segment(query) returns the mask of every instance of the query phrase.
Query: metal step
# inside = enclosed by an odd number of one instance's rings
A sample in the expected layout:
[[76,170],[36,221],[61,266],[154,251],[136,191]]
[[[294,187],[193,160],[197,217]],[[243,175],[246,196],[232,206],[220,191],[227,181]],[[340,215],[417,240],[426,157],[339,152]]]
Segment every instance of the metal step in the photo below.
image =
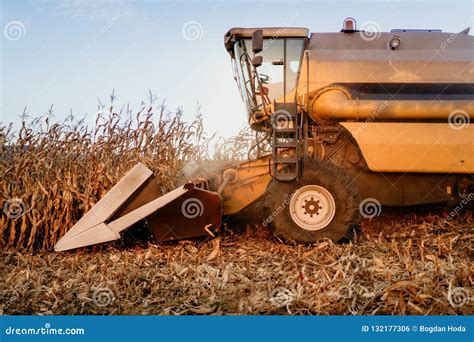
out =
[[[273,170],[273,177],[281,181],[290,181],[294,180],[298,177],[300,166],[299,160],[301,159],[300,145],[302,133],[298,116],[296,103],[278,103],[274,103],[275,112],[272,116],[272,148]],[[281,157],[282,149],[288,149],[293,151],[294,155],[291,157]],[[280,114],[282,126],[278,127],[278,125]],[[285,141],[280,140],[285,139]]]
[[278,157],[274,158],[274,163],[277,164],[288,164],[297,163],[298,161],[299,160],[295,157],[288,157],[290,158],[284,157]]
[[275,143],[274,147],[277,148],[295,148],[297,147],[297,143],[293,141],[294,142],[281,142]]
[[292,181],[296,179],[298,177],[294,174],[286,174],[278,173],[274,175],[274,177],[281,181]]
[[275,129],[274,127],[274,133],[296,133],[296,132],[295,128],[279,128]]

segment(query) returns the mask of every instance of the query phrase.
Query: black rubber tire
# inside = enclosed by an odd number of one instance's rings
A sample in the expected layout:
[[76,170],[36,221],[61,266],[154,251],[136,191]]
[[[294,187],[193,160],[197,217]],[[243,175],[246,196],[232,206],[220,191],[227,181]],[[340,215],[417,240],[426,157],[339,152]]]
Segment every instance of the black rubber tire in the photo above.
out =
[[[284,182],[273,179],[267,187],[263,204],[264,224],[268,226],[275,236],[294,242],[303,243],[312,243],[324,238],[329,238],[335,242],[345,238],[351,238],[353,230],[359,225],[361,218],[359,211],[360,200],[357,187],[343,168],[339,167],[328,161],[313,161],[305,165],[303,175],[296,181]],[[336,213],[329,225],[319,230],[312,231],[304,229],[297,225],[291,217],[289,207],[290,195],[304,185],[319,185],[328,190],[334,198],[336,207]]]

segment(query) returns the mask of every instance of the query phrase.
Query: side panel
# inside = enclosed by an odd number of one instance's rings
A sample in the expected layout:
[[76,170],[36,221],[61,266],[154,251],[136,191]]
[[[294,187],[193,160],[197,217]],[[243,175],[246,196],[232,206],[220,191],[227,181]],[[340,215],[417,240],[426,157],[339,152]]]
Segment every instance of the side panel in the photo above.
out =
[[269,172],[269,156],[265,156],[254,161],[250,161],[239,165],[234,168],[238,176],[236,180],[226,186],[221,195],[223,202],[223,215],[229,215],[234,214],[247,207],[261,198],[265,192],[267,185],[272,179],[272,178]]
[[421,205],[445,203],[451,199],[450,196],[452,192],[456,176],[444,174],[406,173],[385,173],[366,171],[360,172],[354,171],[353,177],[356,181],[361,199],[374,198],[382,205],[389,206],[406,206]]
[[343,122],[340,124],[347,129],[357,142],[370,170],[380,172],[412,172],[435,173],[474,173],[474,125],[470,124],[455,127],[447,123],[393,123]]
[[[468,35],[460,34],[453,40],[450,33],[425,33],[421,32],[391,33],[382,32],[372,40],[368,40],[360,33],[349,34],[343,33],[313,33],[306,51],[303,66],[301,70],[302,77],[298,89],[299,94],[312,93],[331,84],[351,83],[356,84],[372,83],[377,84],[395,83],[406,84],[470,84],[474,82],[474,64],[473,59],[474,37]],[[391,50],[386,47],[394,35],[399,36],[401,40],[400,48],[396,50]],[[306,75],[310,77],[306,85]]]

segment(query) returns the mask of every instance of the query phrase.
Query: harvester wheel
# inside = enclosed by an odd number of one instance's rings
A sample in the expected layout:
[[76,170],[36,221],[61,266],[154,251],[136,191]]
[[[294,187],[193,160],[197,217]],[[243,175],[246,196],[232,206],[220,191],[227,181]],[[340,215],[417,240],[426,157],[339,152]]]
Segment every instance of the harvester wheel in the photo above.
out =
[[350,237],[353,230],[360,222],[359,205],[360,201],[357,188],[348,175],[345,170],[327,161],[316,161],[306,165],[302,176],[298,181],[284,182],[273,179],[268,186],[265,195],[263,207],[264,213],[264,222],[276,236],[292,241],[303,243],[311,243],[324,238],[331,238],[334,242],[346,237]]

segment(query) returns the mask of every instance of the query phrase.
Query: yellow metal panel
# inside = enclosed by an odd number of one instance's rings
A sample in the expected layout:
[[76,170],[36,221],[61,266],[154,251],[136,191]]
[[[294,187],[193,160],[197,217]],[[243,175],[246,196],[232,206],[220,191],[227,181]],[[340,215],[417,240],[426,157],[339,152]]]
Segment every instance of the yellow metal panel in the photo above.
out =
[[343,122],[342,125],[350,132],[357,142],[370,170],[382,172],[417,172],[440,173],[474,173],[474,125],[465,123],[463,127],[453,127],[447,123],[384,123],[362,122]]
[[237,181],[226,186],[222,194],[223,202],[223,214],[226,215],[234,214],[240,211],[260,198],[264,193],[268,184],[272,178],[269,173],[269,161],[270,157],[267,156],[253,161],[244,163],[234,168],[238,175]]

